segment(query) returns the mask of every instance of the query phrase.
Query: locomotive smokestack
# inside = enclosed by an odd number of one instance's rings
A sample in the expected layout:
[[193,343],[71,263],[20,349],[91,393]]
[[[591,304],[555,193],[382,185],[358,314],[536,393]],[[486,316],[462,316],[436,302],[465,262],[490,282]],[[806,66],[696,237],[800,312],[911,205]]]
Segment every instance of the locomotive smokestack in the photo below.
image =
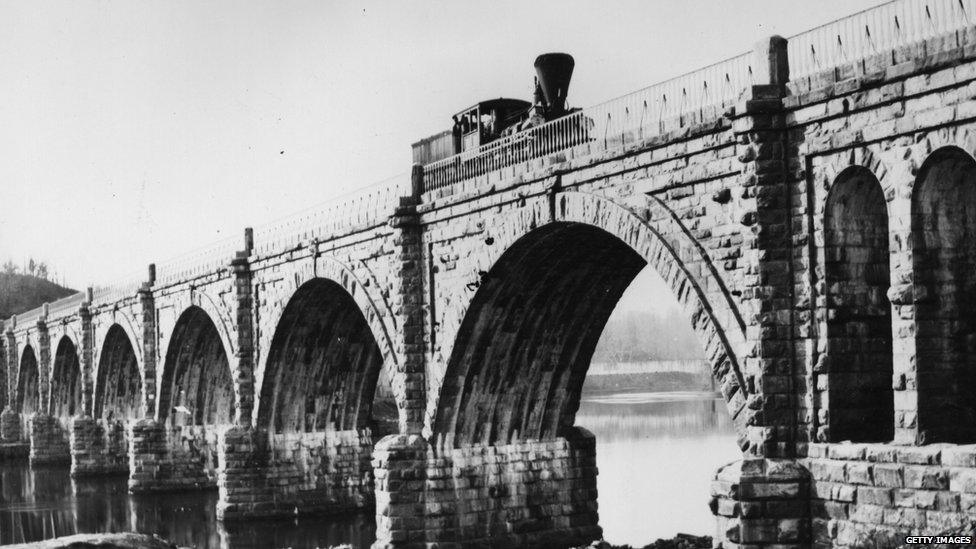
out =
[[538,56],[534,63],[539,83],[547,105],[547,120],[561,116],[565,113],[565,99],[575,64],[572,56],[564,53],[546,53]]

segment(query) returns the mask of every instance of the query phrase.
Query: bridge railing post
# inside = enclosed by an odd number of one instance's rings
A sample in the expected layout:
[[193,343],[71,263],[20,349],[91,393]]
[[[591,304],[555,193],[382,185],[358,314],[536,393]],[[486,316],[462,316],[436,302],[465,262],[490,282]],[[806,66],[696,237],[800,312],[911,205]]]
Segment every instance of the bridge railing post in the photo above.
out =
[[745,281],[740,306],[749,313],[743,371],[750,397],[746,455],[743,460],[720,470],[713,486],[713,512],[719,521],[719,542],[731,545],[753,544],[759,547],[784,543],[806,545],[810,539],[806,474],[795,460],[797,444],[806,440],[808,431],[799,420],[805,396],[796,392],[797,376],[804,374],[797,361],[803,361],[804,340],[795,338],[798,306],[795,285],[794,245],[796,218],[803,212],[793,209],[793,189],[801,178],[797,149],[790,141],[783,102],[789,77],[786,39],[774,35],[756,44],[753,53],[754,80],[732,113],[732,129],[736,139],[736,153],[741,166],[741,197],[739,219],[744,237],[743,248],[752,251],[745,256],[745,271],[751,274]]
[[81,352],[80,356],[81,380],[82,415],[90,418],[93,414],[93,381],[92,377],[94,352],[93,345],[93,332],[91,306],[93,295],[93,290],[90,286],[86,291],[86,297],[79,310],[79,314],[81,321]]
[[413,164],[411,172],[411,196],[414,205],[421,203],[424,190],[424,167],[420,164]]
[[787,39],[780,36],[774,35],[755,43],[753,49],[754,85],[767,85],[784,86],[789,80],[789,66],[787,46]]
[[48,414],[50,411],[50,399],[52,362],[51,352],[50,337],[47,323],[48,311],[48,303],[43,304],[42,315],[37,321],[36,325],[38,334],[38,390],[39,414]]
[[232,367],[235,379],[234,384],[237,406],[235,412],[235,424],[239,426],[249,426],[252,422],[254,399],[254,366],[253,362],[254,346],[252,277],[250,267],[249,258],[253,248],[253,229],[245,228],[243,238],[243,248],[231,262],[231,273],[234,278],[237,330],[236,350]]
[[790,173],[790,148],[787,143],[782,101],[788,76],[785,39],[775,36],[756,44],[755,51],[758,83],[749,88],[736,106],[732,119],[732,130],[736,137],[736,153],[741,166],[740,185],[743,190],[739,207],[738,219],[744,238],[743,248],[756,251],[745,256],[746,271],[757,275],[748,277],[742,298],[743,310],[758,312],[748,316],[751,325],[746,329],[748,348],[744,356],[744,379],[754,404],[749,406],[754,418],[747,429],[749,455],[766,457],[785,457],[793,455],[794,397],[791,392],[793,359],[792,320],[793,308],[788,297],[792,295],[791,185],[797,174]]
[[391,293],[391,309],[398,311],[400,328],[395,335],[393,352],[397,354],[397,371],[392,382],[394,393],[400,405],[400,429],[402,433],[416,434],[422,430],[426,403],[424,374],[426,345],[424,325],[424,261],[422,229],[417,209],[423,192],[423,166],[414,165],[411,176],[411,196],[405,197],[391,218],[389,224],[394,229],[393,239],[395,250],[391,260],[395,266],[394,284]]
[[138,292],[140,306],[143,343],[143,417],[148,418],[154,417],[156,413],[156,373],[157,339],[155,304],[152,288],[156,280],[156,265],[151,263],[148,267],[146,283],[141,286]]

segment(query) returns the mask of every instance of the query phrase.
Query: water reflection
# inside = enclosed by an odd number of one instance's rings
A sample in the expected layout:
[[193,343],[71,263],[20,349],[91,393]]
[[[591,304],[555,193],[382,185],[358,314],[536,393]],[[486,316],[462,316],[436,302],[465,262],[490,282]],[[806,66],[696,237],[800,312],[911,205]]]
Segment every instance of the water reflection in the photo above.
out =
[[[677,532],[712,534],[713,520],[707,506],[709,480],[717,466],[740,458],[729,418],[722,401],[702,393],[627,393],[584,396],[576,421],[596,434],[600,517],[607,541],[641,546],[659,537],[671,537]],[[158,534],[182,546],[225,549],[310,548],[344,544],[367,549],[374,539],[375,525],[372,512],[344,516],[283,521],[253,521],[223,525],[215,517],[216,491],[135,496],[128,494],[126,477],[71,480],[68,468],[31,469],[24,463],[0,463],[0,544],[35,541],[82,532],[138,531]]]
[[575,423],[588,429],[596,435],[597,448],[599,511],[605,539],[612,543],[642,546],[658,538],[670,537],[679,532],[702,535],[713,535],[714,521],[708,506],[710,479],[719,466],[741,458],[729,416],[723,401],[709,394],[695,393],[632,393],[604,396],[584,396]]
[[223,525],[216,520],[215,507],[217,496],[216,491],[146,495],[129,495],[126,477],[87,479],[71,479],[68,468],[30,468],[24,463],[0,465],[0,544],[35,541],[78,533],[136,531],[157,534],[182,546],[204,549],[262,549],[278,547],[309,548],[345,544],[368,548],[375,536],[375,519],[371,512],[337,517],[279,521],[254,521]]

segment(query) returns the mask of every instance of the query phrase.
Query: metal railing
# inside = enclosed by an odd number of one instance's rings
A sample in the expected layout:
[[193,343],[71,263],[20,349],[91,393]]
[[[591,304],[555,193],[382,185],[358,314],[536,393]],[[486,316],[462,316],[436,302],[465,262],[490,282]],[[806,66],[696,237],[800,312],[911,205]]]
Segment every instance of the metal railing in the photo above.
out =
[[894,0],[884,4],[859,12],[793,36],[788,39],[788,56],[791,78],[798,78],[941,35],[945,34],[972,24],[976,9],[976,0]]
[[57,318],[70,315],[76,313],[81,305],[86,300],[87,296],[85,292],[79,292],[49,303],[47,318]]
[[244,250],[245,246],[242,234],[228,237],[156,264],[156,272],[155,285],[166,285],[218,272],[229,266],[238,251]]
[[148,280],[148,273],[147,269],[143,268],[120,277],[111,283],[103,285],[96,285],[92,287],[92,304],[112,303],[127,298],[135,296],[139,290]]
[[549,122],[499,139],[475,149],[424,166],[424,191],[432,190],[585,143],[596,142],[606,146],[612,143],[642,140],[665,131],[667,121],[704,108],[719,107],[734,100],[749,86],[756,82],[752,64],[752,51],[731,58]]
[[411,192],[411,174],[402,174],[352,192],[254,229],[254,253],[260,257],[291,248],[313,239],[321,239],[358,228],[365,228],[385,223],[399,205],[402,198],[409,196]]

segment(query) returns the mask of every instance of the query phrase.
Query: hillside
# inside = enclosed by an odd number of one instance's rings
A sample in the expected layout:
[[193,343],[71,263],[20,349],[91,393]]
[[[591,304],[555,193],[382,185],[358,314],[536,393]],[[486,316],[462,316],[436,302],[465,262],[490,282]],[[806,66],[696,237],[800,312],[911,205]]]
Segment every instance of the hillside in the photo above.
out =
[[0,272],[0,319],[6,319],[13,315],[32,309],[46,302],[50,302],[74,293],[76,290],[69,289],[44,279],[35,276],[16,273],[6,273]]

